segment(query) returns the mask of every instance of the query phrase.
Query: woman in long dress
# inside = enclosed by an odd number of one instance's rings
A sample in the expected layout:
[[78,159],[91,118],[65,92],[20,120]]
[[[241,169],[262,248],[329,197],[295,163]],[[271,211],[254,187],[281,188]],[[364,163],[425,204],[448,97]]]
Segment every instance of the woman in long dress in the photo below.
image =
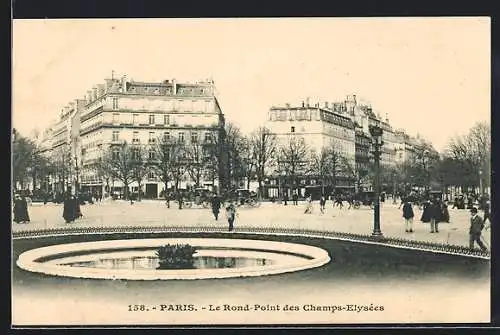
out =
[[14,201],[14,221],[17,223],[26,223],[30,221],[28,210],[27,202],[24,196],[16,195]]

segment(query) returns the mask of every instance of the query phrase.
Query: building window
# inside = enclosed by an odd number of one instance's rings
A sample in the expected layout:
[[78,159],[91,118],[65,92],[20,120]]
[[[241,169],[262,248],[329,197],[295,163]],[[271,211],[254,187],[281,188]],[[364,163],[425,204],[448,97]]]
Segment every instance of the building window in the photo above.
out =
[[168,132],[164,132],[163,137],[164,141],[169,141],[170,139],[170,133]]
[[198,133],[194,132],[192,132],[191,135],[191,143],[195,143],[194,144],[198,143]]
[[132,149],[132,159],[135,160],[140,160],[140,149],[136,147]]
[[113,160],[118,160],[119,158],[119,151],[116,149],[112,151],[112,156]]
[[135,125],[139,124],[138,123],[139,114],[138,116],[138,114],[133,114],[133,122],[131,122]]
[[113,131],[112,136],[112,141],[119,141],[119,131]]
[[181,132],[179,134],[179,140],[180,142],[184,142],[185,138],[184,139],[184,134],[185,133]]
[[148,174],[148,179],[152,180],[150,179],[155,179],[155,176],[154,171],[150,171]]
[[295,131],[295,127],[293,126],[291,126],[291,132],[294,133]]
[[117,110],[118,108],[118,98],[112,98],[112,106],[114,110]]
[[163,118],[163,123],[166,125],[168,125],[170,120],[169,119],[169,115],[164,115]]
[[155,158],[155,152],[154,150],[150,150],[148,154],[148,156],[150,160],[154,160]]
[[155,141],[155,132],[149,132],[149,143],[154,143]]
[[134,131],[133,133],[133,137],[132,142],[139,142],[139,133],[138,131]]
[[212,134],[210,132],[206,132],[205,135],[205,142],[207,143],[211,143],[212,138]]
[[150,114],[149,117],[149,123],[150,125],[155,124],[155,116],[154,114]]

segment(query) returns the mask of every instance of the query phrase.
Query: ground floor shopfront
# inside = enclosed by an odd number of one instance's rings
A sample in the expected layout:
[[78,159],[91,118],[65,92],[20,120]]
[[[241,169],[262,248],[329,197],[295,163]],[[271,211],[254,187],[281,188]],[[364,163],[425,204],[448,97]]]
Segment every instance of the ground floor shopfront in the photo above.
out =
[[[134,182],[128,185],[128,194],[136,197],[140,194],[141,198],[146,199],[156,199],[164,197],[165,187],[164,182],[148,181],[143,183],[142,182],[140,189],[138,183]],[[105,197],[114,196],[119,199],[125,198],[125,185],[121,182],[116,181],[110,185],[102,184],[84,184],[80,185],[80,192],[87,192],[91,194],[101,194]],[[178,186],[178,189],[183,190],[187,190],[194,187],[193,184],[185,181],[181,181]],[[214,189],[212,182],[207,182],[199,187],[213,191]],[[175,187],[174,183],[169,182],[167,185],[167,191],[172,191]]]

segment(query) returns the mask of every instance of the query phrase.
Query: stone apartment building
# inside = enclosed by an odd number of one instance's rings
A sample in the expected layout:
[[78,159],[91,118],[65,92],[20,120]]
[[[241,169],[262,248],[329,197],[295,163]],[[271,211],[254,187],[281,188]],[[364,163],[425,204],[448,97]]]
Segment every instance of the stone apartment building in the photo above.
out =
[[[95,86],[85,94],[84,98],[75,100],[70,106],[67,113],[57,123],[52,130],[51,147],[52,155],[61,145],[71,154],[71,174],[74,186],[77,182],[81,190],[104,192],[109,191],[123,193],[123,185],[117,179],[113,183],[113,190],[105,190],[105,184],[99,172],[99,163],[103,156],[108,153],[111,147],[127,142],[132,145],[141,145],[149,151],[150,159],[154,151],[154,147],[159,139],[177,139],[187,145],[194,143],[212,143],[220,135],[225,123],[224,115],[216,98],[214,82],[209,80],[193,83],[178,82],[174,79],[153,83],[135,81],[124,77],[105,79],[104,83]],[[157,198],[164,186],[152,170],[146,177],[141,190],[146,197]],[[180,188],[192,185],[192,181],[187,174],[182,177]],[[214,180],[217,184],[220,178],[210,179],[203,177],[203,186],[213,187]],[[129,187],[132,192],[138,192],[138,183],[132,183]]]

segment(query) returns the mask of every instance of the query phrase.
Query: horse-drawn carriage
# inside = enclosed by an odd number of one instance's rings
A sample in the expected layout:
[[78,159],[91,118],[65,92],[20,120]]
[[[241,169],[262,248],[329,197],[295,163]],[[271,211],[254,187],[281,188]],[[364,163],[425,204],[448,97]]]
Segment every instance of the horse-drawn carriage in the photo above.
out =
[[258,199],[257,193],[254,192],[248,189],[236,189],[231,191],[227,193],[226,199],[234,202],[239,206],[253,207],[257,207],[260,206],[260,202]]
[[203,188],[197,188],[187,193],[184,203],[184,207],[189,208],[198,207],[209,208],[211,203],[211,194],[210,190]]

